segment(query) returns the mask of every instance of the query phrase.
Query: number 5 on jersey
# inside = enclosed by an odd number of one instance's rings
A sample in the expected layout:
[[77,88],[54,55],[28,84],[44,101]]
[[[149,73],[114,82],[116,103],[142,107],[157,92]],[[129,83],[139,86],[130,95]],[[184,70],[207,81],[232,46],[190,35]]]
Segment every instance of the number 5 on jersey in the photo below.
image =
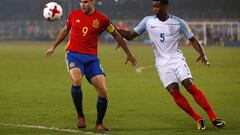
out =
[[82,28],[83,36],[87,36],[86,35],[88,31],[88,27],[84,27]]
[[165,41],[165,38],[164,33],[160,33],[160,41],[163,42]]

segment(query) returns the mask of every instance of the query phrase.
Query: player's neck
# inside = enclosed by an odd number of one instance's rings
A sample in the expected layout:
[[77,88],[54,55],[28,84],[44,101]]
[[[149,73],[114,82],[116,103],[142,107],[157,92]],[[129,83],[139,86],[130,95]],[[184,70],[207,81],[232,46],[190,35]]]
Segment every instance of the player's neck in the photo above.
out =
[[86,14],[86,15],[90,15],[94,13],[95,12],[95,8],[94,7],[87,13]]
[[157,15],[157,17],[160,21],[164,22],[165,21],[169,18],[169,14],[167,13],[165,14],[161,14]]

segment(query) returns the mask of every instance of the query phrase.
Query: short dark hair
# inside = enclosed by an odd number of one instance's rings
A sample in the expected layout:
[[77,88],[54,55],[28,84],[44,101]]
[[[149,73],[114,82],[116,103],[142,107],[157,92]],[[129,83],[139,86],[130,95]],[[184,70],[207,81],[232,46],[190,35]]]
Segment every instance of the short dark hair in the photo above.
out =
[[168,4],[169,3],[168,0],[153,0],[153,2],[160,2],[160,4]]

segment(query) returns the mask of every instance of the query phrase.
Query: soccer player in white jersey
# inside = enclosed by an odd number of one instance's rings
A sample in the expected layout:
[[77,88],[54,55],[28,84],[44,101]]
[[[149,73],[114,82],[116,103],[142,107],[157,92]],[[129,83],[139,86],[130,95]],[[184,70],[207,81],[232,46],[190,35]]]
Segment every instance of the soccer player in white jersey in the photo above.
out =
[[197,61],[203,61],[201,62],[210,67],[210,66],[204,51],[202,47],[191,31],[191,30],[185,21],[179,18],[168,13],[168,0],[153,0],[153,11],[155,15],[145,17],[133,30],[129,31],[123,30],[119,30],[121,35],[128,40],[131,40],[140,35],[145,31],[147,31],[150,39],[153,44],[155,59],[155,65],[159,75],[161,81],[164,86],[170,93],[178,106],[193,118],[197,123],[197,129],[204,130],[206,126],[204,120],[190,105],[185,97],[181,93],[179,89],[179,81],[193,97],[198,105],[208,114],[209,118],[214,126],[220,128],[224,127],[225,123],[222,119],[218,119],[207,99],[201,90],[194,85],[192,81],[192,77],[191,73],[183,56],[182,52],[178,48],[179,40],[181,33],[190,41],[194,48],[200,55]]

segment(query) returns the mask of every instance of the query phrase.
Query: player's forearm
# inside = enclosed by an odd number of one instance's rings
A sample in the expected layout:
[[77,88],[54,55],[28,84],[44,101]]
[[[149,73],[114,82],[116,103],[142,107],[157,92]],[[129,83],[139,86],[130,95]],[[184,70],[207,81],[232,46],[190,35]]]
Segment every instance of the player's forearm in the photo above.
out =
[[56,48],[66,37],[68,33],[68,31],[67,30],[63,28],[64,29],[61,29],[56,39],[54,44],[54,48]]
[[205,55],[205,54],[204,50],[202,46],[198,41],[199,40],[195,39],[195,37],[191,39],[190,40],[194,48],[201,56]]
[[125,43],[125,41],[121,38],[115,38],[118,43],[123,49],[127,56],[132,56],[131,52],[130,51]]
[[127,56],[132,56],[132,55],[127,46],[123,38],[118,31],[115,30],[115,31],[111,33],[111,34],[118,43],[123,49],[125,52]]
[[126,40],[131,40],[135,38],[137,36],[134,36],[132,31],[122,30],[117,29],[117,30],[123,38],[128,39]]

